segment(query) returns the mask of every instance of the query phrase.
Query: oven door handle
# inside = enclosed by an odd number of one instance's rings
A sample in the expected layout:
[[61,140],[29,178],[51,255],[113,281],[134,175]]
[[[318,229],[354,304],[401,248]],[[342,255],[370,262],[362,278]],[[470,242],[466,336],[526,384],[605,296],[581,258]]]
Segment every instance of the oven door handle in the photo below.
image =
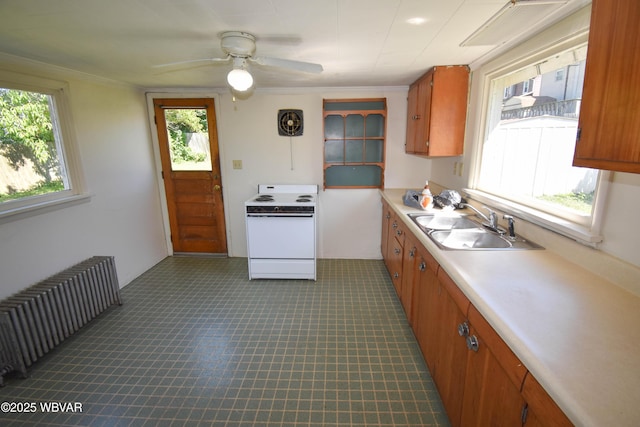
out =
[[314,214],[247,214],[247,217],[252,218],[263,218],[267,217],[278,218],[313,218]]

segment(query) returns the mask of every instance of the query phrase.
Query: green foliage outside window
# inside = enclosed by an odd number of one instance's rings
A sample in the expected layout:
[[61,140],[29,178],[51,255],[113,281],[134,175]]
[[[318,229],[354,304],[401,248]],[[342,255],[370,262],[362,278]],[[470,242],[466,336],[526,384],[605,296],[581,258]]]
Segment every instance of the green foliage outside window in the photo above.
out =
[[[0,88],[0,154],[17,173],[23,167],[30,163],[37,176],[42,179],[33,185],[27,192],[40,188],[45,192],[56,191],[46,189],[59,188],[62,183],[60,163],[54,133],[54,129],[51,114],[51,102],[49,96],[41,93],[10,89]],[[7,195],[22,192],[9,188],[0,191],[0,201],[5,201]]]
[[195,133],[207,133],[207,121],[206,110],[202,109],[166,109],[165,116],[170,143],[170,150],[172,163],[194,162],[203,162],[206,158],[206,154],[194,152],[188,145],[188,135]]

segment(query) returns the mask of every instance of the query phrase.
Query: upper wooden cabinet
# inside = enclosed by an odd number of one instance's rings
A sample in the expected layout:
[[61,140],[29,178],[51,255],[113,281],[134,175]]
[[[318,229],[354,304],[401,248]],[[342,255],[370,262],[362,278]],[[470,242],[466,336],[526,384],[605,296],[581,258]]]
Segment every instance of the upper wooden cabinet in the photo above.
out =
[[590,31],[578,135],[573,164],[577,166],[636,173],[640,173],[640,89],[640,32],[637,28],[640,21],[640,2],[636,0],[593,0],[592,7]]
[[461,156],[463,152],[469,85],[469,66],[438,66],[431,69],[410,86],[408,98],[407,130],[405,151],[409,153],[427,156]]

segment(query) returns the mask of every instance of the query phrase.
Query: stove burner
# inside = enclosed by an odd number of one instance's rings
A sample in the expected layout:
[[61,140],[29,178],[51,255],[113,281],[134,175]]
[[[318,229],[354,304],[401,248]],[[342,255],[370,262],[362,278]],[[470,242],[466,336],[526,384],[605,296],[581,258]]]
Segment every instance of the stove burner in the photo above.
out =
[[296,198],[296,202],[311,202],[311,199],[304,196],[300,196],[297,200]]
[[259,202],[270,202],[274,200],[273,196],[269,195],[261,195],[254,199],[254,201]]

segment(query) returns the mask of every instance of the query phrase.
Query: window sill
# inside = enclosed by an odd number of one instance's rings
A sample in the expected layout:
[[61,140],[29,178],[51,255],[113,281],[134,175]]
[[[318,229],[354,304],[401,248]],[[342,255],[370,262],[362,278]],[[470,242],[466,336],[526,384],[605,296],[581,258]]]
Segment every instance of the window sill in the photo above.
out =
[[88,194],[83,194],[79,195],[72,195],[50,200],[33,203],[26,206],[19,206],[6,209],[0,211],[0,224],[7,223],[16,220],[21,219],[72,206],[89,201],[92,196]]
[[464,188],[463,191],[470,199],[483,203],[504,211],[533,224],[549,230],[588,246],[595,247],[604,239],[601,235],[592,231],[586,227],[546,213],[478,190]]

